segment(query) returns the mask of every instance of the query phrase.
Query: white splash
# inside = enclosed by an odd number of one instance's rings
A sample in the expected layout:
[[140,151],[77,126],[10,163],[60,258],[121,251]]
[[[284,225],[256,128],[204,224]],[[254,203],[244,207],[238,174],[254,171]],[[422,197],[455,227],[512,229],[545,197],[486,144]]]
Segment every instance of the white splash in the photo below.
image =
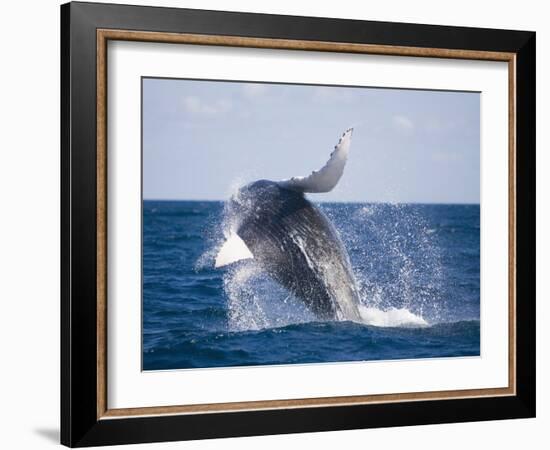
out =
[[224,290],[226,294],[228,314],[228,328],[232,331],[242,331],[284,327],[293,324],[315,321],[315,317],[299,300],[295,298],[277,283],[272,280],[253,260],[248,260],[229,267],[224,276]]
[[405,308],[390,308],[387,310],[382,310],[377,308],[360,305],[359,308],[360,314],[363,321],[366,325],[381,327],[425,327],[430,325],[422,317],[411,312]]

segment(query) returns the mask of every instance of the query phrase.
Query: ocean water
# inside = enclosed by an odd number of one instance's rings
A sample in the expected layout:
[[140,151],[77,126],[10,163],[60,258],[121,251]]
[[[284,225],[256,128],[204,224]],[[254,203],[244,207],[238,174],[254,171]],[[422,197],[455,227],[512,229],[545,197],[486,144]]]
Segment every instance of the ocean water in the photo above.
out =
[[337,321],[319,321],[303,304],[270,279],[250,261],[243,261],[228,267],[214,269],[214,259],[223,239],[225,205],[221,202],[171,201],[143,201],[143,291],[142,318],[143,340],[143,370],[154,370],[284,364],[472,356],[480,355],[480,226],[479,205],[322,203],[318,205],[335,225],[349,254],[361,299],[361,322]]

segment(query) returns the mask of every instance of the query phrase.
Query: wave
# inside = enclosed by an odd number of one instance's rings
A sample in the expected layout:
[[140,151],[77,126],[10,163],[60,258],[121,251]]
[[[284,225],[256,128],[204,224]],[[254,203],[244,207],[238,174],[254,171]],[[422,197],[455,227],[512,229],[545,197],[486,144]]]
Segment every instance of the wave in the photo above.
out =
[[245,366],[387,360],[476,356],[480,356],[479,321],[463,321],[420,327],[380,327],[346,321],[312,322],[292,324],[282,327],[256,330],[230,331],[202,331],[170,334],[168,339],[152,335],[148,339],[153,345],[144,349],[144,370]]

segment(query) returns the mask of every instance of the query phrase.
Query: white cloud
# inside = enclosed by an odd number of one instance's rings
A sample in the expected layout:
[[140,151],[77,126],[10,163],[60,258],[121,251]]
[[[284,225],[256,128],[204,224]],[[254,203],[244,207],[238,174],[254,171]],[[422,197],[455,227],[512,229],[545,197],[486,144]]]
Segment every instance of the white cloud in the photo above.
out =
[[398,129],[406,131],[410,131],[414,130],[415,126],[412,120],[405,116],[401,115],[396,115],[394,116],[393,117],[393,123]]
[[243,93],[245,97],[250,98],[255,98],[263,95],[266,93],[267,89],[265,85],[256,83],[245,83],[242,87]]
[[215,102],[209,103],[198,97],[194,96],[187,96],[183,98],[183,105],[186,111],[189,113],[197,115],[203,115],[210,116],[225,113],[231,110],[232,106],[231,101],[224,99],[216,100]]

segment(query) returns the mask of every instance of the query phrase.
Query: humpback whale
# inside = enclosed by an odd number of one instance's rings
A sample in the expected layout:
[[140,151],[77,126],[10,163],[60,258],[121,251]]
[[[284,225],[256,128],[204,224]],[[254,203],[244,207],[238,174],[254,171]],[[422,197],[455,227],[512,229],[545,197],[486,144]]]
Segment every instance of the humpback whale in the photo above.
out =
[[279,181],[261,180],[245,185],[230,199],[227,206],[229,215],[235,220],[229,236],[217,254],[215,266],[220,267],[251,258],[273,279],[302,301],[321,320],[344,320],[361,321],[358,308],[359,296],[348,255],[336,229],[324,213],[305,197],[305,193],[322,193],[331,191],[341,178],[348,156],[352,133],[351,127],[343,134],[327,162],[320,170],[312,172],[309,176],[292,178]]

